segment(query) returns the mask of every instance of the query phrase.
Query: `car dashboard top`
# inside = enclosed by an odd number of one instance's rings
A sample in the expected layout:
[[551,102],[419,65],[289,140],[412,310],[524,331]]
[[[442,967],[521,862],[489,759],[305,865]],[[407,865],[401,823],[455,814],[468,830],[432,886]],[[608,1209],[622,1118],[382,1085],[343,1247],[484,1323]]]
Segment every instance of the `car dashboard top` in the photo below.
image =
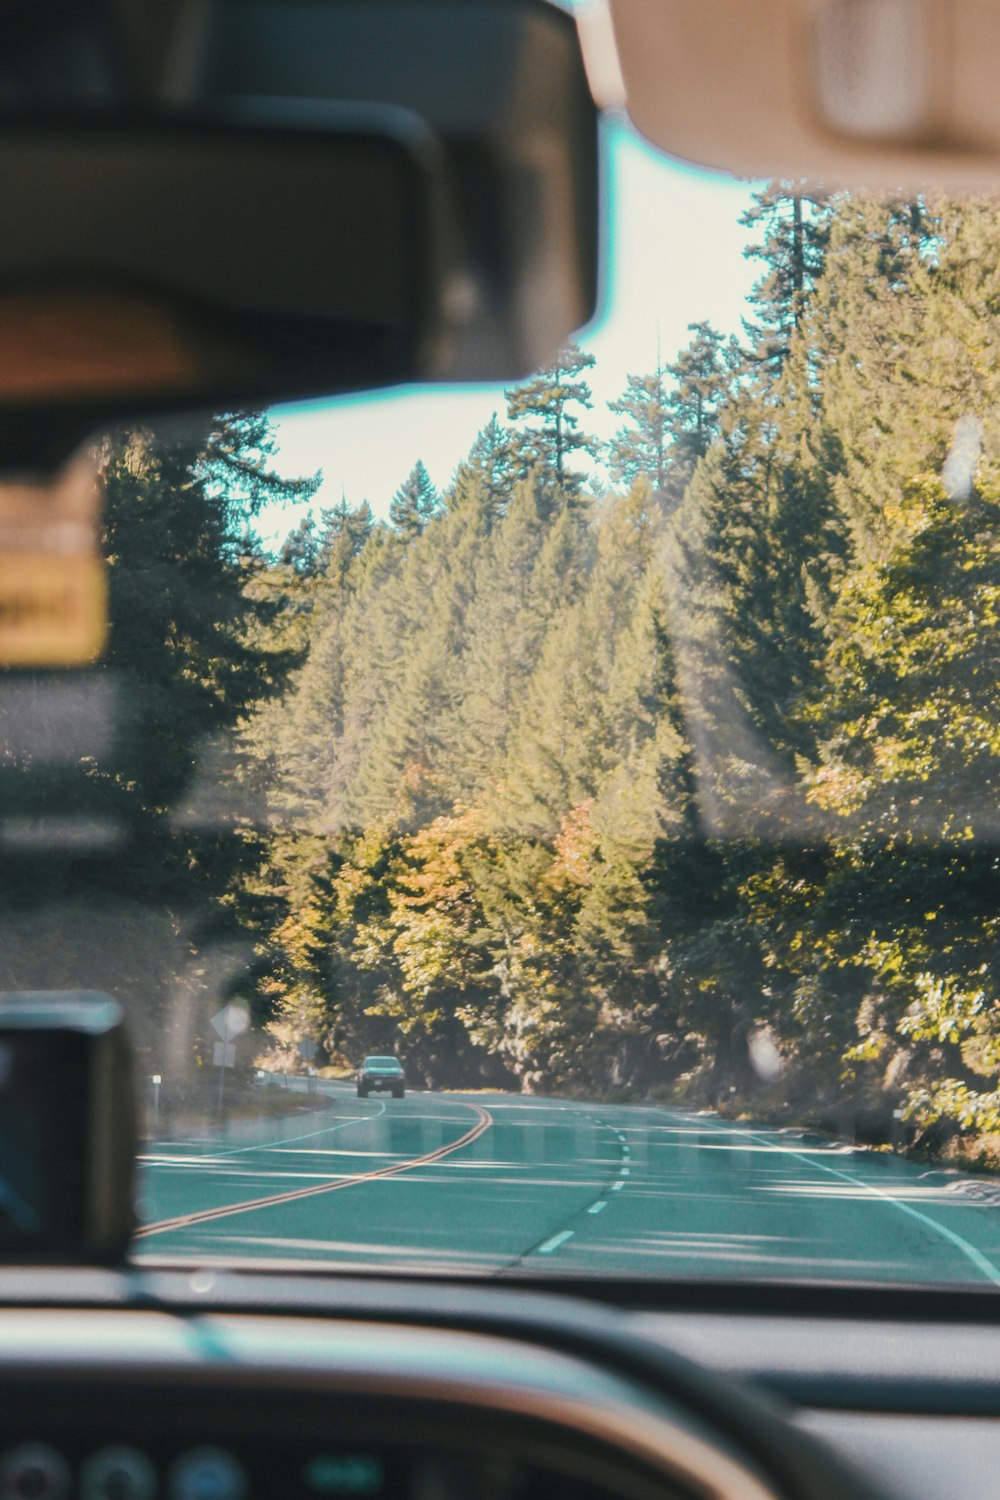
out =
[[992,1305],[977,1325],[973,1301],[957,1320],[918,1324],[888,1295],[880,1319],[860,1295],[855,1318],[797,1309],[753,1311],[753,1288],[743,1288],[743,1307],[691,1303],[641,1307],[638,1291],[627,1307],[531,1289],[145,1269],[119,1272],[14,1271],[0,1274],[0,1498],[6,1500],[316,1500],[358,1495],[378,1497],[601,1500],[609,1496],[832,1500],[837,1497],[986,1495],[1000,1468],[1000,1348]]

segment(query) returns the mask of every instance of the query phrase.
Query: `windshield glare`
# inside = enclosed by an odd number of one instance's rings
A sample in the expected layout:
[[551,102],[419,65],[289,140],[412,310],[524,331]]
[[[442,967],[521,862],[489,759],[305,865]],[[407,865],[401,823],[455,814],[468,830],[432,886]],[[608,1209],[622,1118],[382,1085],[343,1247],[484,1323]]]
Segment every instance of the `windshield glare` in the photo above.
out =
[[[77,673],[6,671],[0,685],[2,988],[107,990],[126,1007],[137,1053],[143,1138],[136,1256],[469,1273],[1000,1283],[1000,862],[1000,565],[1000,228],[992,202],[829,194],[795,183],[725,184],[656,166],[633,143],[619,159],[618,290],[624,308],[508,390],[419,397],[340,403],[327,414],[241,412],[105,435],[90,455],[102,481],[111,635],[101,662]],[[629,186],[641,166],[645,204],[703,201],[706,224],[728,214],[728,272],[716,274],[717,236],[699,247],[696,213],[629,262]]]

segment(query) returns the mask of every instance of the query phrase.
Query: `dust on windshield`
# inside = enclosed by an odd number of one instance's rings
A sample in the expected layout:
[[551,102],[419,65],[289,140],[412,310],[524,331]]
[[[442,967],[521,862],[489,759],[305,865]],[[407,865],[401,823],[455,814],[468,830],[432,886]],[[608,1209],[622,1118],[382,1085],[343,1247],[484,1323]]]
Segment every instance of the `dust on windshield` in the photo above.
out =
[[[891,202],[776,183],[754,194],[742,223],[758,278],[739,334],[691,318],[686,345],[636,365],[601,413],[594,353],[572,344],[547,369],[507,390],[446,483],[435,485],[418,451],[388,505],[315,501],[320,476],[286,476],[269,418],[247,414],[107,437],[101,448],[112,629],[106,660],[74,685],[31,679],[32,703],[57,690],[71,740],[36,706],[40,751],[6,745],[3,988],[105,988],[125,1002],[137,1045],[145,1135],[139,1252],[389,1268],[1000,1281],[1000,1091],[997,967],[1000,804],[1000,422],[999,226],[990,202]],[[285,500],[306,510],[277,549],[260,540],[261,511]],[[405,1061],[405,1089],[361,1091],[358,1068]],[[80,717],[104,693],[113,734]]]

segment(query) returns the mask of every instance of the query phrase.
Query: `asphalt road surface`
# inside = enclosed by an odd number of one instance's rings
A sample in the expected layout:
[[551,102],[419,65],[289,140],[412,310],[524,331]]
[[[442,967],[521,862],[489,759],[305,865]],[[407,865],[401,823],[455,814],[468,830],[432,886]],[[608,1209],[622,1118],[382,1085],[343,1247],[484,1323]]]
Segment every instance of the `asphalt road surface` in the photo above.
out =
[[345,1087],[332,1086],[328,1110],[230,1126],[227,1131],[148,1145],[141,1164],[139,1258],[291,1260],[365,1270],[388,1268],[480,1274],[635,1275],[666,1277],[751,1276],[1000,1285],[1000,1185],[791,1131],[731,1125],[715,1117],[651,1107],[611,1106],[500,1095],[409,1093],[401,1102],[380,1094],[361,1100]]

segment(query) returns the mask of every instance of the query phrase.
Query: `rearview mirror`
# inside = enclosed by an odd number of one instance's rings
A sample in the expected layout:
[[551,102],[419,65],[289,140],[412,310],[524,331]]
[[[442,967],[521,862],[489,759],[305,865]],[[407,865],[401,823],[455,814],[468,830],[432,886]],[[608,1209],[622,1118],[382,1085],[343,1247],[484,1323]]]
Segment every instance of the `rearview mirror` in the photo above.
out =
[[24,463],[44,449],[56,463],[88,429],[145,412],[271,402],[411,381],[512,380],[544,362],[596,309],[598,274],[597,121],[573,18],[539,0],[206,0],[193,31],[183,3],[95,5],[84,11],[48,0],[22,14],[0,77],[0,181],[6,222],[0,260],[0,463]]
[[148,127],[138,132],[103,126],[0,134],[0,172],[7,225],[0,243],[0,403],[11,446],[17,431],[34,438],[17,418],[39,404],[88,430],[101,411],[215,404],[223,393],[232,403],[266,400],[276,389],[291,393],[404,378],[445,361],[448,322],[443,305],[449,225],[433,138],[418,119],[381,110],[373,123],[333,117],[323,132]]

